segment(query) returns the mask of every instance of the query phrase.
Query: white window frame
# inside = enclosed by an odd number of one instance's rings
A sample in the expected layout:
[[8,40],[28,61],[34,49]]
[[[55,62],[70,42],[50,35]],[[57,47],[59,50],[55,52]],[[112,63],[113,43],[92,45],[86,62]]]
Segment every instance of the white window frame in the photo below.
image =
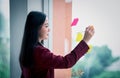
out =
[[45,47],[49,48],[51,51],[53,48],[53,31],[52,33],[53,29],[53,23],[52,25],[53,21],[52,22],[53,18],[53,0],[42,0],[42,8],[43,6],[42,10],[47,16],[49,20],[49,27],[50,29],[49,36],[48,40],[45,40],[44,43]]

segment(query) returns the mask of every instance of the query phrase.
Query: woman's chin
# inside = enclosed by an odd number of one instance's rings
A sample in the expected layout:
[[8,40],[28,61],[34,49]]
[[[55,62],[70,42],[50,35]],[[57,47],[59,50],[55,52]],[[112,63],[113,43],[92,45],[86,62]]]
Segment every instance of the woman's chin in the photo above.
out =
[[47,40],[48,38],[49,37],[45,37],[44,40]]

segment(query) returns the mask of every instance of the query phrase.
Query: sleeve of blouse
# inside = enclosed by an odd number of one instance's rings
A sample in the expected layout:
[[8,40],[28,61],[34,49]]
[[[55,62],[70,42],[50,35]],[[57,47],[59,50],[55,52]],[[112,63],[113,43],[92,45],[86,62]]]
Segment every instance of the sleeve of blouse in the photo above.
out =
[[65,68],[69,68],[73,66],[79,59],[80,58],[87,52],[89,48],[87,44],[82,40],[70,53],[63,57],[64,56],[55,55],[47,49],[45,48],[43,48],[39,47],[35,48],[35,63],[38,64],[36,65],[41,67],[44,68],[62,68],[60,69]]

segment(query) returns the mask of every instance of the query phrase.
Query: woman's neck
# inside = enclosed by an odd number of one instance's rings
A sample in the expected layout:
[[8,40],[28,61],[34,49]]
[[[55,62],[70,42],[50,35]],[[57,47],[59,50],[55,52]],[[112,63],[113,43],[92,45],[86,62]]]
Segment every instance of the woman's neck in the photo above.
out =
[[43,39],[39,39],[40,44],[42,40]]
[[40,37],[39,39],[39,43],[42,45],[43,45],[42,42],[43,41]]

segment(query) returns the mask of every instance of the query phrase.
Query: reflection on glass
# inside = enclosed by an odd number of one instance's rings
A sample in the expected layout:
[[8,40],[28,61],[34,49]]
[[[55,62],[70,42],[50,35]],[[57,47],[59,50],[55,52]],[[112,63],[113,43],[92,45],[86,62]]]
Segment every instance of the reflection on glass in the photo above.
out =
[[0,0],[0,78],[9,78],[10,76],[10,35],[9,32],[10,34],[9,29],[9,0]]
[[91,48],[72,68],[72,78],[120,78],[120,55],[119,50],[120,52],[119,44],[118,42],[120,39],[117,34],[120,33],[119,28],[120,30],[120,22],[117,21],[120,19],[119,15],[120,9],[118,8],[120,1],[118,0],[97,0],[99,1],[93,0],[72,0],[72,18],[78,18],[80,19],[77,25],[77,26],[72,27],[72,48],[74,48],[82,38],[82,34],[77,32],[82,32],[89,24],[93,24],[95,27],[95,34],[91,41],[88,43],[90,48]]

